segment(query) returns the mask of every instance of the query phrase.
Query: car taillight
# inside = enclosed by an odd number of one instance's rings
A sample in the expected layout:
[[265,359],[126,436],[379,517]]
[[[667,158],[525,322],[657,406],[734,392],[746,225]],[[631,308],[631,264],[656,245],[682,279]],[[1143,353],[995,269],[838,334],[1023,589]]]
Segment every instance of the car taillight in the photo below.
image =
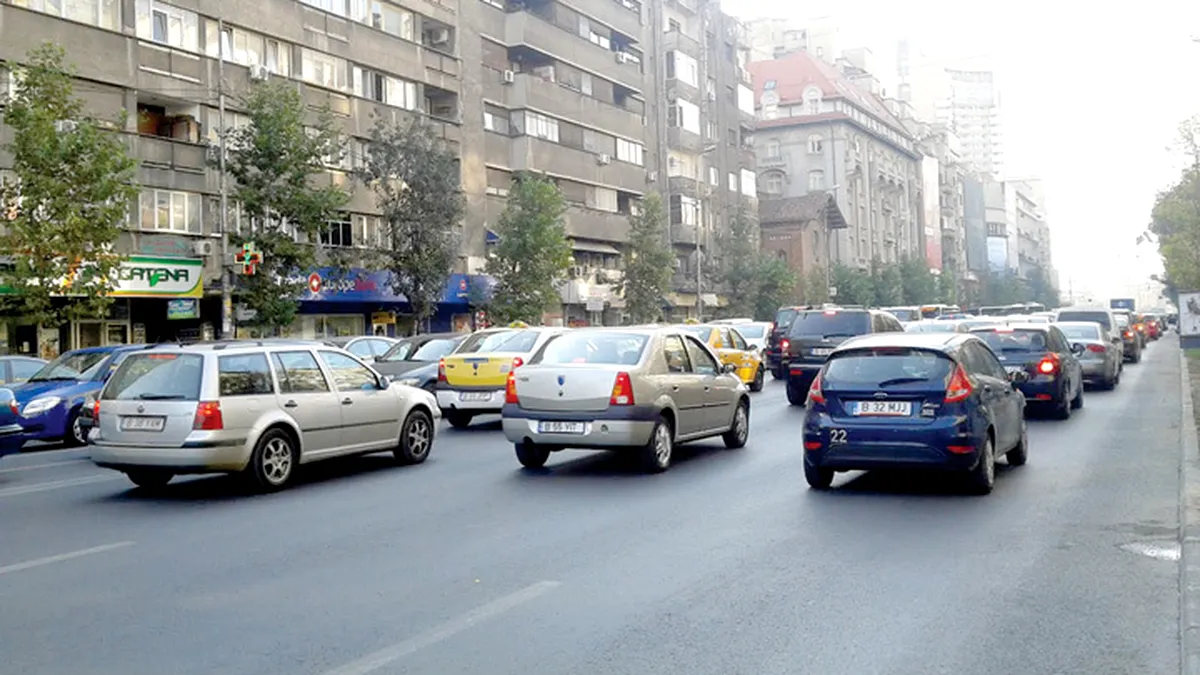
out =
[[446,370],[446,365],[444,359],[440,359],[438,367],[438,383],[447,383]]
[[1048,354],[1038,363],[1036,368],[1039,373],[1044,374],[1052,374],[1058,371],[1060,367],[1060,362],[1058,356],[1055,354]]
[[811,384],[807,397],[810,403],[825,404],[827,399],[823,396],[821,377],[819,372]]
[[1105,353],[1106,349],[1103,345],[1089,344],[1087,347],[1088,351],[1096,353]]
[[198,402],[194,418],[193,427],[194,430],[208,430],[210,431],[223,429],[223,418],[221,410],[220,403],[215,401]]
[[614,381],[610,397],[609,405],[614,406],[630,406],[635,404],[634,395],[630,375],[626,372],[618,372]]
[[790,347],[790,341],[787,339],[782,339],[780,342],[780,347],[782,351],[788,351]]
[[1133,335],[1132,331],[1125,331],[1124,333],[1124,337],[1127,338],[1131,338],[1134,336]]
[[1136,324],[1135,326],[1136,330],[1140,332],[1144,332],[1145,328],[1143,324]]
[[514,372],[509,372],[506,382],[505,401],[506,404],[514,404],[519,405],[519,399],[517,393],[515,374]]
[[952,376],[947,386],[944,402],[949,403],[954,403],[964,401],[971,395],[973,388],[965,370],[961,364],[956,366]]
[[524,364],[523,358],[519,357],[514,357],[511,365],[511,369],[514,370],[518,368]]
[[96,399],[93,404],[92,416],[93,420],[93,425],[98,426],[99,422],[99,418],[101,407],[100,400]]

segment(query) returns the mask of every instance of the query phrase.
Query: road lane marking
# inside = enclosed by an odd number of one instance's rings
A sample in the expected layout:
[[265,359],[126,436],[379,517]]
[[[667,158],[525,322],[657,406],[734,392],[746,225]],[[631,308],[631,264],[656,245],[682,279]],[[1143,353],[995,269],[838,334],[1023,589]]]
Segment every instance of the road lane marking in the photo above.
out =
[[0,498],[34,493],[114,480],[119,479],[121,476],[105,475],[96,475],[78,478],[68,479],[0,489]]
[[0,567],[0,575],[42,566],[117,549],[133,545],[134,541],[122,541],[98,546],[32,560]]
[[323,675],[366,675],[425,648],[445,640],[477,624],[509,611],[546,593],[561,585],[556,581],[541,581],[506,596],[501,597],[452,619],[431,630],[377,651],[333,670],[327,672]]
[[81,458],[79,459],[73,459],[57,462],[38,464],[26,466],[19,466],[8,468],[0,469],[0,474],[51,468],[88,462],[89,460]]

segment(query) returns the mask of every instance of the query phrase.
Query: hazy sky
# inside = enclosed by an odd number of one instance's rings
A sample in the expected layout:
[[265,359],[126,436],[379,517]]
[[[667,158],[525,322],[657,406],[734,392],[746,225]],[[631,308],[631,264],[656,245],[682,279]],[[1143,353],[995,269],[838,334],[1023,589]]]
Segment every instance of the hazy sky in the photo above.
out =
[[[1180,121],[1200,112],[1200,42],[1200,1],[1148,0],[1136,3],[1086,3],[1081,0],[1015,0],[985,4],[930,0],[900,3],[871,0],[796,3],[783,0],[725,0],[723,7],[743,19],[765,16],[795,19],[801,26],[808,17],[829,15],[840,25],[839,48],[866,46],[888,58],[896,40],[907,36],[914,49],[951,58],[971,58],[970,67],[994,67],[1001,90],[1006,173],[1015,177],[1042,177],[1047,195],[1047,213],[1053,237],[1053,255],[1064,290],[1070,281],[1102,298],[1125,293],[1124,286],[1162,269],[1154,246],[1134,247],[1135,238],[1145,229],[1156,193],[1176,179],[1182,162],[1174,140]],[[1121,269],[1134,269],[1137,274],[1114,274]]]

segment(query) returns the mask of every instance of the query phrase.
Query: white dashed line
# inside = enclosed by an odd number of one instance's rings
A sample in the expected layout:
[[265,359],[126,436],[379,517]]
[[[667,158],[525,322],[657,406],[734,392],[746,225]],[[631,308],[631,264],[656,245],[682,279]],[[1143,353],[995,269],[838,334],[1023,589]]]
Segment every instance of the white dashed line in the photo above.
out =
[[108,551],[133,545],[133,541],[125,541],[112,543],[75,551],[22,562],[0,567],[0,575],[29,569]]

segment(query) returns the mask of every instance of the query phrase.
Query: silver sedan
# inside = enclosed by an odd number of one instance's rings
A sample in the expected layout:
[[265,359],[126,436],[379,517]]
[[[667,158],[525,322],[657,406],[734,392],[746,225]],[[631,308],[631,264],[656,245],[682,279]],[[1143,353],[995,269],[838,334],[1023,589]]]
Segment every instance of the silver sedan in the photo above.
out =
[[1124,342],[1120,334],[1111,333],[1100,324],[1093,322],[1059,322],[1055,324],[1070,341],[1080,363],[1085,382],[1096,384],[1105,389],[1113,389],[1119,384],[1124,362]]
[[635,451],[649,472],[661,472],[669,467],[676,444],[720,435],[728,448],[742,448],[748,439],[750,403],[748,390],[729,365],[724,368],[712,350],[689,333],[672,328],[628,327],[579,329],[559,335],[523,365],[509,374],[502,420],[505,435],[514,445],[518,461],[527,468],[543,467],[551,452],[569,448]]

